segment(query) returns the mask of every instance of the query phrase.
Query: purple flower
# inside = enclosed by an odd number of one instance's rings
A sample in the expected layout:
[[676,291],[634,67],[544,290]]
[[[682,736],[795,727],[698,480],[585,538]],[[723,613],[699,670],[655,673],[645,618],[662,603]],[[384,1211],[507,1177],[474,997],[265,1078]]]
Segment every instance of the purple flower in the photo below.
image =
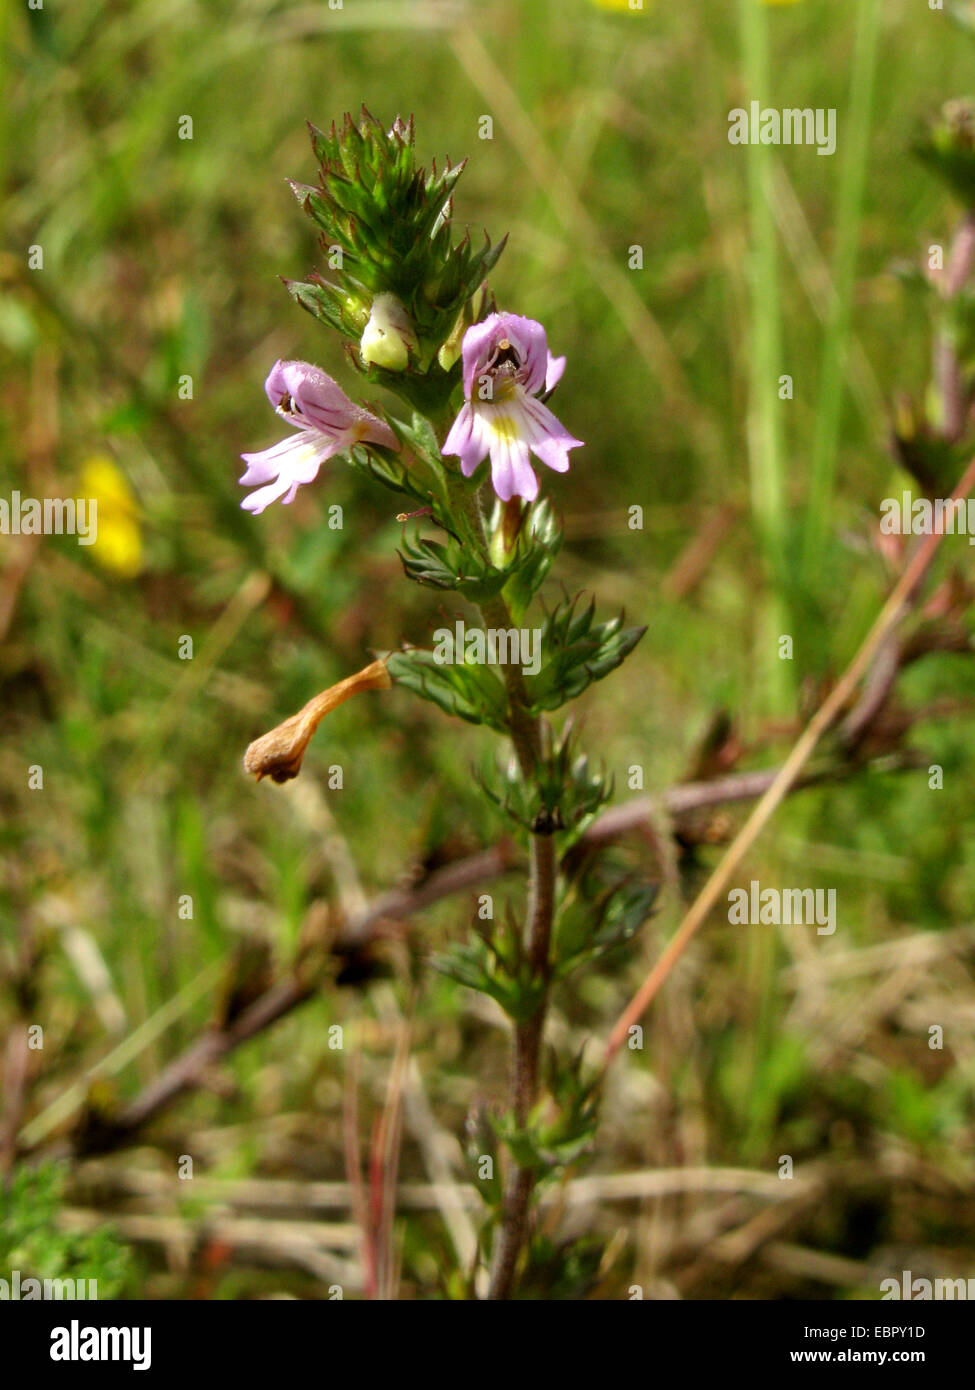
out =
[[492,481],[496,494],[505,502],[515,495],[534,501],[539,485],[530,461],[531,452],[550,469],[563,473],[569,469],[568,450],[582,446],[537,397],[553,388],[564,371],[565,358],[552,358],[543,326],[523,316],[496,313],[467,330],[462,345],[465,402],[451,428],[441,452],[459,456],[464,476],[470,477],[486,455],[490,453]]
[[277,361],[265,381],[265,390],[274,409],[297,430],[279,443],[259,453],[240,455],[248,466],[239,483],[246,486],[264,483],[242,501],[241,507],[258,514],[279,497],[287,504],[293,501],[298,487],[314,480],[322,463],[334,455],[346,451],[358,442],[368,441],[398,450],[398,442],[389,426],[352,402],[333,379],[317,367],[301,361]]

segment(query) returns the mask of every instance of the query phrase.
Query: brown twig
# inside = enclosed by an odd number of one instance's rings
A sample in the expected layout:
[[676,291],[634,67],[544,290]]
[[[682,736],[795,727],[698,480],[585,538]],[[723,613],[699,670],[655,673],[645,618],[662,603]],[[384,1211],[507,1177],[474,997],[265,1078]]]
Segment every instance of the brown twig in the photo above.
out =
[[29,1052],[27,1022],[18,1016],[12,1023],[7,1035],[3,1071],[4,1118],[0,1130],[0,1177],[9,1172],[17,1153],[17,1135],[24,1104]]

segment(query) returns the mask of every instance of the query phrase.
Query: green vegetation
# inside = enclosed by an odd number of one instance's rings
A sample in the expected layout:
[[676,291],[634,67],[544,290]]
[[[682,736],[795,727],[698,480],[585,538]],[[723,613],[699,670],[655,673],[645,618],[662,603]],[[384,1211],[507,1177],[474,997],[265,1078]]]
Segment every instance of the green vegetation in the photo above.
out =
[[[469,1191],[462,1155],[494,1152],[490,1113],[506,1092],[504,1021],[454,981],[483,966],[475,922],[478,893],[520,912],[520,879],[482,884],[434,905],[335,967],[338,980],[200,1071],[199,1081],[122,1142],[115,1127],[170,1063],[331,942],[371,898],[502,840],[509,823],[478,791],[487,735],[396,688],[342,705],[321,725],[298,783],[253,785],[240,768],[249,741],[382,652],[419,643],[460,614],[456,595],[405,584],[398,549],[417,567],[443,565],[440,553],[410,551],[395,499],[343,464],[259,519],[240,510],[239,455],[278,438],[262,382],[276,357],[314,360],[359,395],[337,344],[282,286],[321,265],[315,230],[286,183],[315,177],[304,120],[323,126],[364,102],[386,124],[415,112],[419,161],[471,158],[454,200],[457,224],[511,238],[490,280],[500,307],[539,319],[566,365],[557,414],[586,445],[548,494],[566,522],[557,578],[648,630],[623,667],[581,694],[586,744],[615,780],[615,802],[740,768],[775,767],[869,628],[891,585],[897,559],[876,544],[880,500],[920,486],[901,465],[924,432],[907,430],[904,394],[939,418],[929,379],[939,301],[913,269],[949,243],[963,213],[935,166],[911,155],[924,121],[971,88],[975,47],[948,19],[912,2],[649,5],[641,16],[582,1],[347,0],[342,10],[250,0],[93,0],[0,16],[0,496],[99,496],[99,541],[0,536],[0,1036],[43,1026],[19,1092],[15,1041],[4,1045],[0,1277],[21,1248],[52,1274],[82,1269],[110,1292],[173,1298],[362,1292],[354,1209],[274,1194],[270,1180],[344,1182],[354,1109],[363,1152],[396,1152],[377,1117],[405,1093],[395,1269],[381,1259],[375,1287],[408,1299],[465,1296],[464,1221],[406,1189],[445,1181],[436,1155]],[[971,1268],[975,837],[971,835],[974,711],[968,603],[972,550],[948,537],[908,630],[928,646],[902,673],[884,722],[850,752],[831,736],[822,759],[843,773],[788,798],[735,881],[837,889],[839,927],[831,937],[806,927],[735,929],[717,912],[644,1018],[644,1045],[613,1063],[594,1149],[570,1176],[637,1175],[624,1198],[605,1187],[537,1236],[525,1296],[624,1297],[630,1284],[689,1297],[872,1297],[923,1248],[945,1276]],[[633,937],[626,921],[606,923],[615,950],[558,992],[552,1030],[563,1054],[598,1051],[745,813],[733,804],[663,818],[619,854],[660,878],[652,919]],[[781,1155],[792,1157],[797,1196],[786,1226],[750,1258],[721,1263],[710,1242],[771,1204],[768,1191],[640,1192],[656,1169],[748,1168],[778,1182]],[[766,105],[837,108],[838,152],[728,144],[728,111],[755,97]],[[296,1240],[255,1252],[234,1221],[252,1216],[344,1226],[313,1260]],[[5,1125],[13,1116],[23,1148],[44,1152],[70,1132],[81,1154],[61,1190],[32,1187]],[[937,452],[946,496],[974,450],[970,430]],[[845,1277],[785,1259],[777,1241],[846,1258]],[[972,362],[970,300],[960,295],[950,329],[966,378]],[[117,1220],[115,1236],[71,1234],[78,1208]],[[136,1235],[124,1218],[146,1208],[166,1218],[157,1238]],[[541,591],[553,614],[564,595],[554,582]]]

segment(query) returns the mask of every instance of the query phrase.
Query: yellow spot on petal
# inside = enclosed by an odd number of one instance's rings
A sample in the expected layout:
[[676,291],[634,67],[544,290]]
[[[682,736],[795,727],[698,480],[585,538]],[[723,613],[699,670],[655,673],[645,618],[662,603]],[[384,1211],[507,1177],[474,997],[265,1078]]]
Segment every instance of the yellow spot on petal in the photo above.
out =
[[516,420],[510,416],[498,414],[491,416],[488,422],[491,430],[498,438],[506,442],[512,442],[519,437],[519,429]]

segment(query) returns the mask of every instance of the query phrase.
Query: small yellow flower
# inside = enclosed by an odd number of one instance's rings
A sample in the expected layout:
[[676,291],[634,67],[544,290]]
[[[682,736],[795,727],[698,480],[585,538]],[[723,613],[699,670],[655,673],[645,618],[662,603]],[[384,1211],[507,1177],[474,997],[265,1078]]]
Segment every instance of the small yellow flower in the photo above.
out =
[[602,9],[615,11],[628,12],[636,14],[645,13],[649,6],[651,0],[591,0],[591,3]]
[[142,561],[142,542],[137,503],[127,480],[112,459],[106,455],[91,455],[83,464],[80,482],[81,495],[97,502],[97,529],[93,549],[96,561],[105,569],[124,578],[132,578],[140,572]]

